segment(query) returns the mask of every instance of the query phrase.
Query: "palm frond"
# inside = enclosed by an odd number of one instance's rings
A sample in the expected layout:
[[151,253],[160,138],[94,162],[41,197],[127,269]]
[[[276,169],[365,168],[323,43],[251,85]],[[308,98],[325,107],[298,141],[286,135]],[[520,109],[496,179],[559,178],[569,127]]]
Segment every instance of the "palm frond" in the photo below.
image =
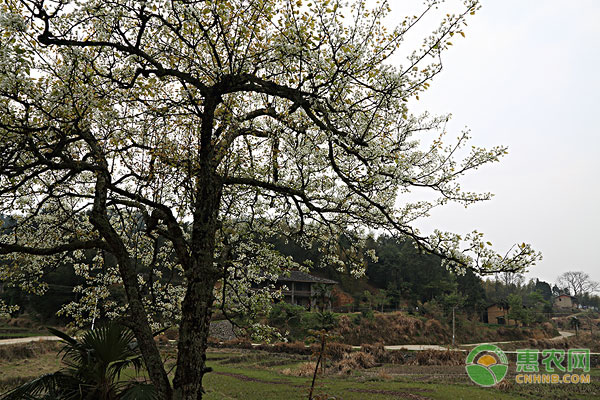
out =
[[111,362],[108,368],[108,373],[110,374],[112,381],[120,379],[121,374],[126,368],[133,367],[137,374],[143,366],[143,360],[141,355],[136,355],[124,359]]
[[65,342],[69,344],[74,345],[78,344],[77,340],[69,335],[63,332],[51,327],[47,327],[47,330],[54,335],[60,338]]
[[0,400],[40,400],[61,399],[65,398],[64,394],[75,389],[79,386],[80,382],[72,376],[64,374],[61,370],[50,374],[43,375],[14,389],[9,392],[2,395]]
[[13,390],[1,396],[0,400],[80,400],[84,399],[113,398],[120,392],[127,399],[155,399],[156,395],[152,385],[145,383],[120,381],[121,375],[126,368],[132,367],[138,372],[143,366],[143,361],[133,331],[123,326],[111,322],[92,331],[86,332],[79,340],[53,328],[48,328],[50,332],[60,338],[64,344],[59,354],[63,353],[62,362],[65,367],[56,373],[44,375]]

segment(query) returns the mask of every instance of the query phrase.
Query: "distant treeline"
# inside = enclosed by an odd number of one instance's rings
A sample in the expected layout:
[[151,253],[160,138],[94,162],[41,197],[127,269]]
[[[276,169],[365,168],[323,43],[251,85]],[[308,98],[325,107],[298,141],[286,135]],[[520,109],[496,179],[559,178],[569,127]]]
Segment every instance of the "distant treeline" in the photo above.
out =
[[[409,238],[381,235],[376,238],[369,237],[361,251],[374,250],[377,256],[376,262],[365,256],[365,275],[358,279],[352,276],[349,271],[339,271],[328,265],[313,270],[313,274],[338,281],[339,292],[346,298],[346,309],[360,310],[365,308],[389,310],[414,309],[433,301],[448,303],[451,296],[458,296],[459,300],[454,300],[460,309],[469,314],[481,314],[490,305],[496,303],[508,305],[513,295],[521,298],[523,306],[545,313],[552,312],[552,297],[565,292],[565,290],[536,279],[526,282],[521,274],[501,274],[483,279],[470,271],[463,274],[456,274],[443,267],[440,258],[434,255],[420,253]],[[72,289],[78,285],[85,285],[85,281],[76,275],[71,264],[63,261],[45,274],[43,279],[49,285],[46,294],[41,297],[24,293],[16,288],[4,286],[0,291],[0,296],[7,304],[20,306],[20,312],[27,312],[35,315],[42,321],[56,320],[56,312],[65,304],[78,298]],[[291,240],[279,236],[267,239],[280,253],[292,257],[297,263],[318,265],[324,256],[316,246],[308,250]],[[600,307],[600,297],[587,293],[579,297],[579,303],[585,306]],[[340,238],[338,258],[345,259],[344,251],[350,247],[349,235]],[[95,254],[95,250],[88,250],[85,257],[91,260]],[[5,231],[11,221],[5,217]]]
[[[441,301],[454,293],[460,295],[460,309],[469,313],[482,313],[488,305],[497,304],[508,306],[512,295],[520,298],[524,307],[531,308],[540,313],[552,313],[552,297],[568,292],[567,288],[561,288],[536,278],[526,282],[522,274],[504,273],[486,277],[481,277],[470,271],[463,274],[454,273],[442,266],[442,260],[436,255],[419,253],[410,238],[402,237],[392,237],[384,234],[367,240],[364,250],[373,249],[377,256],[377,261],[371,261],[366,257],[366,275],[360,279],[353,278],[348,271],[342,272],[328,266],[312,271],[317,275],[338,281],[341,289],[352,297],[357,309],[369,304],[374,308],[395,309],[415,308],[433,300]],[[317,250],[308,251],[291,241],[272,237],[272,241],[280,252],[293,257],[297,262],[304,263],[308,260],[316,264],[322,256]],[[600,297],[586,292],[578,299],[581,306],[600,307]],[[340,252],[343,253],[344,242],[349,239],[341,238]],[[384,294],[376,296],[380,290]],[[343,258],[343,254],[338,255]]]

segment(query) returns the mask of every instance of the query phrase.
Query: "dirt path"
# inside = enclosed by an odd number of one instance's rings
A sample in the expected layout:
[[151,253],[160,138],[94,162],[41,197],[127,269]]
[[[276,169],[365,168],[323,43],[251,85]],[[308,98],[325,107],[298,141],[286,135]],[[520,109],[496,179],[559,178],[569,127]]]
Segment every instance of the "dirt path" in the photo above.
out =
[[[426,344],[414,345],[407,344],[403,345],[388,345],[384,346],[386,350],[406,350],[413,351],[436,350],[446,350],[465,351],[462,349],[451,349],[447,346]],[[35,336],[31,337],[0,340],[0,346],[5,345],[26,343],[40,341],[56,341],[61,339],[55,336]],[[473,347],[482,344],[504,344],[518,342],[523,340],[518,340],[516,341],[508,341],[490,342],[467,344],[462,344],[458,346]],[[565,331],[559,331],[559,336],[549,339],[552,340],[557,340],[575,335],[574,333]],[[356,349],[360,349],[360,346],[352,346]]]
[[0,340],[0,346],[5,345],[19,344],[26,343],[41,341],[57,341],[61,339],[55,336],[34,336],[32,337],[6,339]]
[[[489,342],[478,343],[468,344],[462,344],[459,346],[472,347],[477,346],[483,344],[507,344],[511,343],[522,342],[528,339],[526,339],[522,340],[507,341]],[[558,336],[548,339],[553,341],[568,337],[575,335],[574,333],[565,331],[559,331],[559,336]]]
[[460,351],[460,349],[451,349],[447,346],[437,345],[429,345],[425,344],[419,345],[410,345],[388,345],[383,347],[387,350],[405,350],[414,351],[437,350],[443,350],[441,351],[450,350],[455,350]]
[[[456,348],[451,350],[448,346],[436,345],[410,345],[390,345],[384,346],[386,350],[406,350],[413,351],[436,350],[440,350],[444,351],[446,350],[465,351],[464,349]],[[525,341],[523,340],[516,340],[514,341],[506,341],[488,342],[465,344],[460,344],[459,347],[474,347],[483,344],[506,344]],[[559,336],[554,337],[548,340],[558,340],[564,338],[569,337],[574,335],[574,333],[565,331],[559,331]],[[358,346],[352,346],[358,349],[361,348]]]
[[559,331],[559,333],[560,335],[556,337],[551,339],[552,340],[557,340],[563,338],[570,337],[575,335],[575,333],[564,331]]

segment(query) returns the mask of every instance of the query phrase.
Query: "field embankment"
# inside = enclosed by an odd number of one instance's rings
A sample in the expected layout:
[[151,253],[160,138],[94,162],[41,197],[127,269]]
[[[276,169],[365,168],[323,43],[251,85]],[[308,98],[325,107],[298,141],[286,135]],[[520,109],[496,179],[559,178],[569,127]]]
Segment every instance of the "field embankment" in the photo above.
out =
[[[439,320],[408,315],[400,312],[395,313],[375,313],[372,318],[359,317],[359,314],[342,315],[338,317],[337,325],[333,330],[341,336],[344,343],[359,345],[367,343],[382,343],[386,345],[417,344],[450,344],[452,339],[452,326]],[[547,339],[557,336],[558,333],[552,324],[546,323],[536,327],[527,328],[523,327],[490,325],[466,319],[459,319],[456,325],[456,343],[472,343],[496,341],[512,341],[532,339]]]

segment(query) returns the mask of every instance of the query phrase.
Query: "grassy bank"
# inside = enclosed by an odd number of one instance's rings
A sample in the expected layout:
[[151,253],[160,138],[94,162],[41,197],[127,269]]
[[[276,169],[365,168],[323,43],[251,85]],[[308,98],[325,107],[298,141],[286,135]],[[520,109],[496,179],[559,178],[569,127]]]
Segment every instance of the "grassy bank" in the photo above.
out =
[[[447,318],[434,318],[430,315],[410,315],[404,312],[394,312],[382,313],[369,311],[365,313],[327,313],[321,314],[304,310],[300,307],[283,303],[275,304],[264,322],[276,328],[291,341],[304,340],[311,330],[318,330],[325,326],[340,337],[339,341],[353,345],[360,345],[364,343],[383,343],[387,345],[408,344],[449,344],[452,340],[452,320]],[[508,341],[534,339],[547,339],[557,336],[558,332],[552,324],[548,322],[531,327],[521,327],[489,324],[485,324],[475,319],[470,319],[460,315],[456,320],[456,340],[460,343],[472,343],[492,341]]]
[[[325,374],[318,377],[315,392],[322,399],[352,400],[365,399],[411,399],[415,400],[434,399],[469,399],[478,400],[482,398],[503,399],[600,399],[600,369],[594,368],[591,372],[591,384],[567,385],[520,385],[515,383],[514,362],[510,365],[509,375],[499,387],[482,388],[470,382],[462,365],[425,365],[379,362],[367,369],[340,370],[333,367],[334,363],[330,362]],[[235,399],[260,400],[307,399],[313,365],[309,355],[270,353],[255,350],[229,349],[211,349],[208,354],[208,364],[214,370],[205,377],[206,400]],[[18,345],[5,352],[11,356],[0,358],[0,393],[38,375],[54,371],[60,367],[56,353],[56,343],[33,343],[28,350],[22,350]],[[168,366],[173,364],[174,349],[170,348],[164,351]]]
[[[345,343],[356,345],[381,342],[387,345],[404,344],[449,344],[452,339],[452,329],[450,324],[438,320],[420,316],[413,316],[400,312],[393,313],[376,313],[370,318],[366,318],[358,314],[348,314],[339,316],[334,331],[340,335]],[[456,339],[458,343],[472,343],[492,341],[503,341],[524,340],[532,338],[539,339],[546,339],[558,335],[556,329],[549,323],[529,328],[510,326],[491,325],[463,318],[456,321]]]

